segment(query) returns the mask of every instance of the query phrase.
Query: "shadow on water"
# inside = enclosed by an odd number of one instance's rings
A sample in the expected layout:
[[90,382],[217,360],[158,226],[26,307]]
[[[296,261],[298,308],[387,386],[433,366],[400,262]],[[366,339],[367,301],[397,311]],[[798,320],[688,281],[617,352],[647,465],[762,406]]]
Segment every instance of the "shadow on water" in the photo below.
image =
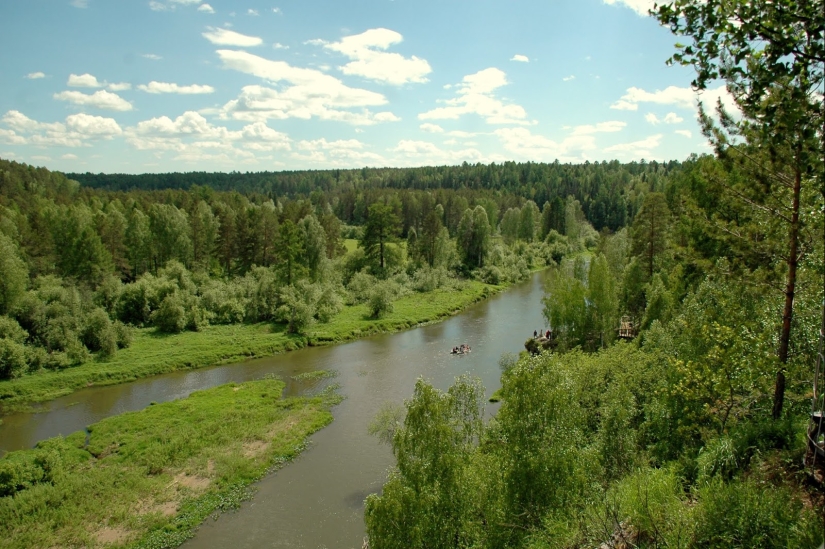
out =
[[[27,448],[44,438],[76,431],[107,416],[186,396],[192,392],[232,381],[239,382],[275,374],[287,382],[286,394],[298,394],[321,386],[290,379],[294,376],[317,370],[333,370],[338,374],[333,380],[346,399],[332,410],[336,421],[311,437],[311,446],[292,464],[258,483],[256,496],[237,511],[206,522],[184,548],[243,548],[274,547],[323,548],[360,547],[364,537],[363,500],[368,495],[379,491],[393,462],[391,450],[366,433],[368,423],[385,402],[401,403],[411,395],[417,378],[422,377],[444,390],[464,372],[481,378],[489,397],[499,386],[499,357],[504,353],[518,353],[531,332],[544,324],[542,313],[543,273],[536,273],[530,280],[440,323],[393,334],[380,335],[337,346],[304,349],[290,353],[235,364],[169,374],[124,385],[87,389],[46,404],[39,413],[7,415],[0,427],[0,450]],[[450,355],[450,348],[463,343],[471,345],[472,352],[462,356]],[[488,404],[487,415],[495,413],[499,404]]]

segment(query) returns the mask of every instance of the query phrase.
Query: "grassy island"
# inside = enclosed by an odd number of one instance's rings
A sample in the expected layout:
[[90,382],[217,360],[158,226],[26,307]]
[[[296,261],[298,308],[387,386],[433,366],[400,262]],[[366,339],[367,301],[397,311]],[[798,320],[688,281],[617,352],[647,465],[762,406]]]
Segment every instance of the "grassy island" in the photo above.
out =
[[340,399],[329,389],[314,397],[281,398],[284,383],[273,378],[240,384],[229,384],[192,394],[187,398],[108,418],[90,426],[88,431],[42,441],[35,449],[12,452],[0,460],[0,548],[58,547],[125,547],[154,548],[175,547],[191,536],[193,529],[211,514],[234,508],[251,495],[249,484],[298,455],[305,446],[307,436],[333,421],[329,408]]

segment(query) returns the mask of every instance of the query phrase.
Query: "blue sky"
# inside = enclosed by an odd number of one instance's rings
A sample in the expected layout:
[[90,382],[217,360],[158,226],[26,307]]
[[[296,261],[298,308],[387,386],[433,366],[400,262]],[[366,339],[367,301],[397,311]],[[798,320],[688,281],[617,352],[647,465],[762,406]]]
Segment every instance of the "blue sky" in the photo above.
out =
[[[203,1],[197,0],[5,0],[0,7],[0,156],[65,171],[95,172],[242,171],[377,166],[409,166],[508,161],[682,160],[693,152],[710,152],[696,122],[695,94],[689,89],[693,69],[665,65],[677,39],[644,13],[653,3],[646,0],[356,0]],[[702,99],[713,103],[725,92],[713,86]]]

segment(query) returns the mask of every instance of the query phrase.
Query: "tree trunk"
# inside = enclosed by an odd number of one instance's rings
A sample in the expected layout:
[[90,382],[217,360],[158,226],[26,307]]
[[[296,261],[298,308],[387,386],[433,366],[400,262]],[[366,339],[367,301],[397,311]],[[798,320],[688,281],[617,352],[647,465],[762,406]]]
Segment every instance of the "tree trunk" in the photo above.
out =
[[797,155],[795,167],[791,224],[789,232],[789,253],[787,261],[788,268],[782,324],[782,329],[780,337],[778,356],[781,365],[776,377],[772,415],[775,420],[781,416],[784,401],[785,383],[784,366],[787,362],[790,336],[793,313],[793,308],[798,260],[798,246],[799,218],[801,183],[801,171],[799,165],[799,149]]

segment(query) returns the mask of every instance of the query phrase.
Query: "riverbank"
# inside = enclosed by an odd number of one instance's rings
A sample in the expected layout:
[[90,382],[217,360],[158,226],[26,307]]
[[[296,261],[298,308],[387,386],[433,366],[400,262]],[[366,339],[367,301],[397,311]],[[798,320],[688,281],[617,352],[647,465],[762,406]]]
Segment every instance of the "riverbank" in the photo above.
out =
[[284,382],[272,379],[242,383],[230,384],[194,393],[187,398],[108,418],[90,426],[88,431],[42,441],[35,449],[8,453],[0,462],[0,546],[7,548],[52,547],[131,547],[148,548],[175,547],[191,536],[192,530],[213,513],[235,508],[252,494],[248,485],[297,456],[304,448],[308,436],[333,421],[329,409],[341,399],[330,389],[317,396],[281,398]]
[[283,325],[269,323],[208,326],[200,332],[187,332],[173,335],[159,334],[153,329],[138,329],[130,347],[120,350],[114,358],[105,361],[93,360],[76,367],[60,371],[46,371],[16,379],[0,382],[0,407],[4,413],[26,409],[30,404],[51,400],[86,387],[118,384],[169,372],[241,361],[251,358],[271,355],[304,347],[340,343],[379,333],[395,332],[419,325],[431,323],[456,314],[468,306],[505,289],[505,285],[494,286],[476,281],[466,281],[459,290],[438,289],[432,292],[407,295],[393,302],[393,312],[380,319],[370,319],[366,304],[347,306],[330,323],[313,325],[305,335],[287,334]]

